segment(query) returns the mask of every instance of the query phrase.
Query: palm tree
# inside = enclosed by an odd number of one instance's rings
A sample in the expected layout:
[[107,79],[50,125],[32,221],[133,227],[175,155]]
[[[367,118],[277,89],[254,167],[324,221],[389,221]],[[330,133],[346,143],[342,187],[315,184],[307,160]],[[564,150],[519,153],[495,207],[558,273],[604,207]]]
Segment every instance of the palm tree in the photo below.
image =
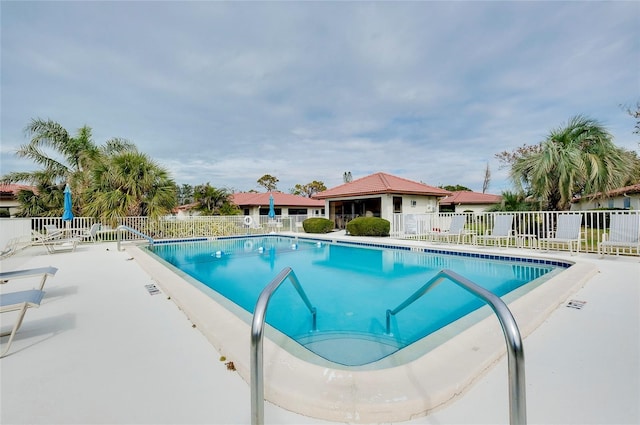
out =
[[103,221],[115,224],[118,217],[127,216],[147,216],[155,218],[169,213],[176,205],[175,183],[169,176],[168,172],[142,152],[128,150],[104,157],[92,169],[91,184],[86,193],[86,209],[88,214],[99,218]]
[[612,141],[612,137],[603,126],[596,121],[582,116],[576,116],[569,120],[566,126],[552,131],[540,145],[540,149],[532,150],[516,159],[512,165],[511,176],[519,189],[526,186],[532,195],[552,210],[563,210],[567,208],[572,198],[578,194],[587,194],[604,193],[623,185],[632,173],[634,162],[630,152],[615,146]]
[[[62,192],[66,183],[70,184],[75,195],[81,195],[90,184],[90,171],[92,167],[102,156],[128,150],[135,149],[134,145],[125,140],[116,138],[110,140],[103,146],[96,145],[93,141],[90,127],[84,126],[78,130],[75,137],[71,137],[67,131],[58,123],[51,120],[33,119],[25,129],[26,134],[30,137],[29,143],[20,147],[16,153],[20,157],[32,160],[43,168],[32,172],[18,172],[10,173],[2,177],[3,182],[27,182],[36,186],[38,190],[34,193],[25,193],[21,199],[25,201],[23,210],[34,212],[39,211],[39,215],[61,215],[63,199]],[[74,204],[75,213],[79,215],[83,213],[82,196],[76,196],[77,200]],[[38,197],[36,201],[32,196]],[[37,203],[38,209],[34,207]]]
[[497,204],[486,210],[492,212],[506,212],[529,211],[534,210],[536,207],[529,202],[527,200],[526,194],[519,192],[504,191],[502,194],[502,199],[500,204]]
[[196,208],[206,214],[221,214],[221,210],[226,205],[227,207],[223,210],[227,212],[234,210],[233,208],[229,209],[230,199],[230,195],[229,191],[223,188],[218,189],[210,185],[210,182],[203,185],[197,185],[194,189],[194,200],[200,205]]

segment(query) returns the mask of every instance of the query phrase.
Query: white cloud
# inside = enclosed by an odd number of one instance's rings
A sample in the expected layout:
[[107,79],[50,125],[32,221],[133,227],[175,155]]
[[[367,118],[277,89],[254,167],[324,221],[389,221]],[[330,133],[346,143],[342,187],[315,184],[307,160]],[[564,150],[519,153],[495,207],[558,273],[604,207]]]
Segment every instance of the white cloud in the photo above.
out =
[[[506,172],[499,171],[493,155],[529,143],[537,143],[552,129],[579,113],[604,121],[620,145],[637,150],[634,122],[618,105],[638,102],[639,8],[631,2],[596,3],[498,2],[245,3],[195,2],[187,3],[101,2],[4,3],[2,7],[2,173],[22,167],[4,147],[26,142],[22,130],[32,117],[53,118],[72,132],[86,124],[92,127],[98,144],[114,136],[128,138],[170,170],[178,183],[206,183],[243,190],[257,188],[255,181],[267,172],[279,178],[281,191],[317,179],[329,186],[342,183],[342,173],[393,172],[434,185],[460,184],[480,190],[487,160],[491,165],[495,187],[506,188]],[[74,25],[58,25],[62,19]]]

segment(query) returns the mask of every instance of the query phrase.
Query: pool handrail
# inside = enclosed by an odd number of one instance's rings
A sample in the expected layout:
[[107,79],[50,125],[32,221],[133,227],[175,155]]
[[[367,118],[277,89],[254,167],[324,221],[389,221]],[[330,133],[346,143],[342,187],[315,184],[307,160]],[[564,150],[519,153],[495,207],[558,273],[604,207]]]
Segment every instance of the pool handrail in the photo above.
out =
[[288,277],[312,315],[312,329],[314,332],[317,328],[317,323],[316,319],[317,311],[310,302],[297,277],[290,267],[285,267],[262,291],[259,296],[255,306],[251,329],[251,357],[250,361],[251,409],[251,421],[252,425],[260,425],[264,424],[264,392],[263,369],[263,333],[268,304],[272,295]]
[[386,332],[390,335],[390,315],[395,315],[424,295],[433,287],[446,278],[480,298],[490,306],[498,318],[504,334],[507,345],[508,361],[509,395],[509,416],[511,425],[526,425],[526,395],[524,353],[521,336],[513,315],[505,303],[496,295],[451,270],[443,269],[409,297],[395,309],[386,311]]
[[124,225],[120,225],[116,228],[117,238],[117,250],[121,252],[121,232],[125,230],[144,238],[148,240],[151,245],[155,244],[154,243],[154,239],[150,236],[143,233],[128,226]]

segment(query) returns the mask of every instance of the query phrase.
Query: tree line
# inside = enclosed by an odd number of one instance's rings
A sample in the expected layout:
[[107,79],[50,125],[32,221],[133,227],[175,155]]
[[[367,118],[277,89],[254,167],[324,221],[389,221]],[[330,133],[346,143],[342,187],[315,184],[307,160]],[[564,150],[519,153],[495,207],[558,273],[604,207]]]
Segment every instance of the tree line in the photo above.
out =
[[[20,216],[61,216],[63,211],[63,189],[68,183],[74,192],[74,215],[95,217],[105,222],[113,222],[121,216],[143,216],[158,217],[168,214],[178,205],[191,204],[203,214],[239,215],[240,211],[231,201],[232,192],[225,188],[216,188],[209,183],[193,186],[185,184],[179,185],[170,177],[170,173],[126,139],[112,138],[100,146],[93,141],[90,127],[82,126],[73,137],[59,124],[51,120],[33,119],[25,129],[29,142],[21,146],[16,153],[18,157],[29,159],[41,168],[31,172],[12,172],[1,177],[3,183],[21,182],[31,184],[35,189],[18,191],[18,200],[21,206]],[[579,115],[570,119],[564,126],[551,130],[544,141],[495,154],[502,167],[508,167],[516,190],[503,193],[503,209],[567,210],[574,196],[606,196],[606,192],[626,185],[640,183],[640,160],[637,153],[616,146],[610,133],[598,121]],[[296,184],[289,193],[309,197],[327,189],[322,181],[315,180],[306,184]],[[278,178],[266,173],[255,182],[269,192],[277,189]],[[635,134],[640,134],[640,102],[635,110],[627,109],[628,114],[636,119]],[[488,186],[490,173],[487,165],[483,193]],[[468,188],[458,185],[441,186],[462,191]],[[345,173],[345,182],[351,181],[350,174]]]

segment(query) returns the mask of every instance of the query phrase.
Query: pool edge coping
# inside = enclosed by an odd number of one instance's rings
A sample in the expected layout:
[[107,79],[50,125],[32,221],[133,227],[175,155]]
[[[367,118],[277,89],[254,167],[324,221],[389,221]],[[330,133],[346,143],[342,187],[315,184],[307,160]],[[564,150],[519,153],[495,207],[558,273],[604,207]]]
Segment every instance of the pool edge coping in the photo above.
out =
[[[487,372],[505,353],[504,337],[497,320],[492,316],[462,332],[458,337],[445,343],[419,358],[402,365],[380,370],[349,370],[319,366],[299,359],[268,338],[264,339],[265,383],[265,398],[276,405],[304,415],[337,422],[384,422],[409,420],[445,406],[462,394]],[[199,289],[176,274],[134,244],[127,247],[143,269],[147,271],[221,354],[233,361],[240,376],[249,383],[250,326],[222,305],[209,297],[203,297]],[[597,271],[597,266],[577,258],[562,263],[574,263],[569,268],[539,287],[509,304],[524,339],[543,323],[545,319],[573,293],[583,286]],[[414,246],[394,240],[393,246]]]

